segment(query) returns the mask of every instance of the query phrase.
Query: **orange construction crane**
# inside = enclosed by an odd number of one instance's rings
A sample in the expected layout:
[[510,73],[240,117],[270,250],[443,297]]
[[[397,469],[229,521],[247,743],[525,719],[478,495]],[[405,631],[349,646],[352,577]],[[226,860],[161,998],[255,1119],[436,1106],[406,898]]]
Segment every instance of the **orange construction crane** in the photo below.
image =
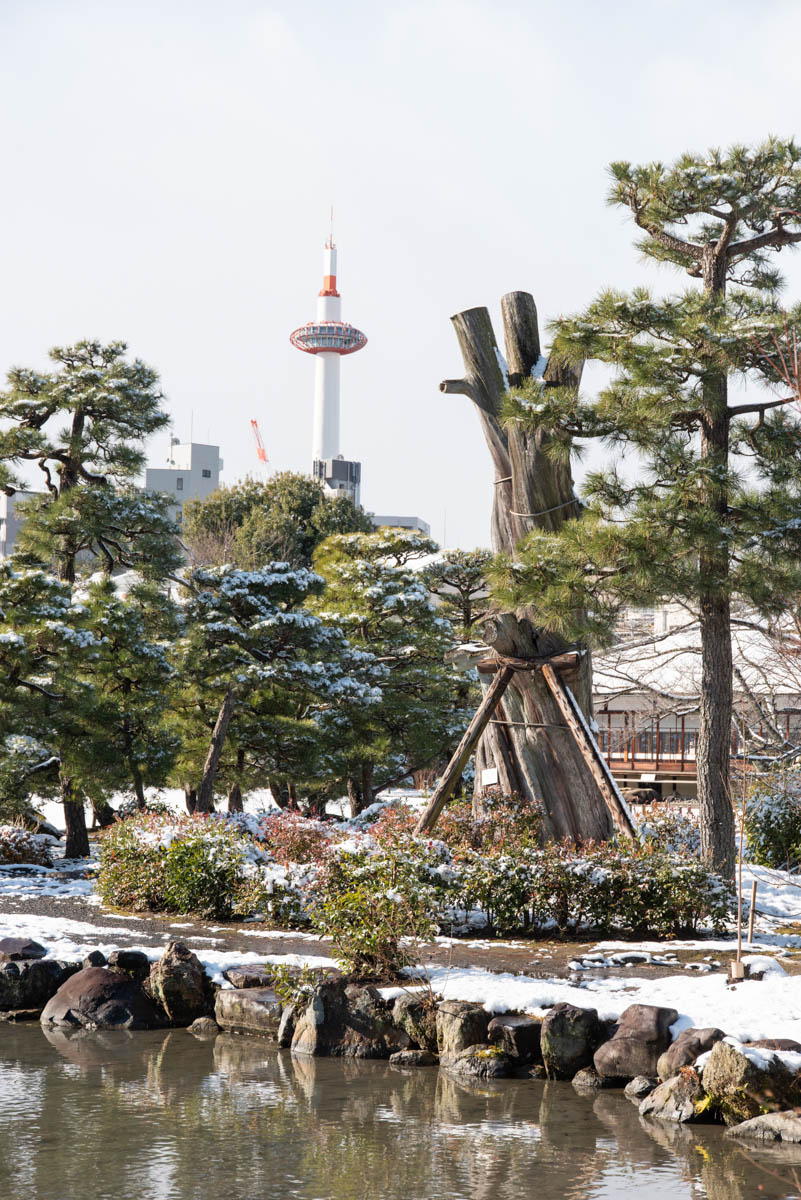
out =
[[251,424],[257,448],[257,456],[260,461],[266,464],[268,460],[266,452],[258,426],[258,422],[254,419],[252,419]]

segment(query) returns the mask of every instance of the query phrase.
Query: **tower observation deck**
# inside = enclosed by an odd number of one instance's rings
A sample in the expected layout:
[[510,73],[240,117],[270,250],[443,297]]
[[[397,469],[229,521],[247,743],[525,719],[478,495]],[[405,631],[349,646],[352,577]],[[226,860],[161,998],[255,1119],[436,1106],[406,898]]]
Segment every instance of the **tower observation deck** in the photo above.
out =
[[316,319],[295,330],[290,336],[291,345],[304,352],[315,356],[315,385],[312,452],[314,477],[319,479],[325,491],[332,495],[347,493],[358,505],[360,493],[361,463],[344,459],[340,451],[340,361],[342,357],[359,351],[367,344],[367,337],[359,330],[341,319],[341,296],[337,289],[337,250],[330,236],[324,250],[323,286],[318,295]]

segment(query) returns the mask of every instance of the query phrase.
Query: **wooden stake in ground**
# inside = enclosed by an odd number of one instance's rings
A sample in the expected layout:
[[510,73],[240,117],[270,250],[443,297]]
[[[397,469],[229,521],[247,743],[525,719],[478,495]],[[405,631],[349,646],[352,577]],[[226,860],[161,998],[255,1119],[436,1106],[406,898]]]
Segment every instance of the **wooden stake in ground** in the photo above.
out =
[[749,913],[748,936],[748,942],[750,946],[753,943],[756,899],[757,891],[757,880],[752,880],[751,900]]
[[499,670],[470,723],[450,762],[442,776],[428,805],[415,827],[414,834],[420,835],[432,828],[459,780],[465,767],[492,715],[498,703],[509,685],[514,674],[514,668],[507,666]]

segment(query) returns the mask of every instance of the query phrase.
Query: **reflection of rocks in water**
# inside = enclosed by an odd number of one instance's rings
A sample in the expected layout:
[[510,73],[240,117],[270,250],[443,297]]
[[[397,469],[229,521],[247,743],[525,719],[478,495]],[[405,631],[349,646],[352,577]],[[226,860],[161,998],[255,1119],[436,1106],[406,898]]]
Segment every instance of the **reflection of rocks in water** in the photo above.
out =
[[263,1039],[230,1033],[221,1033],[213,1040],[213,1059],[216,1070],[222,1072],[232,1081],[237,1081],[261,1077],[273,1068],[277,1053],[276,1047]]
[[[740,1153],[725,1136],[722,1128],[705,1127],[702,1135],[699,1128],[640,1117],[639,1125],[642,1132],[665,1152],[662,1161],[675,1163],[678,1158],[686,1179],[700,1179],[705,1200],[751,1200],[757,1195],[784,1197],[793,1193],[792,1171],[796,1163],[801,1163],[801,1148],[791,1148],[796,1157],[790,1158],[781,1150],[766,1151],[761,1147],[754,1153]],[[784,1188],[771,1172],[775,1172],[787,1183]]]
[[[634,1107],[621,1091],[598,1093],[593,1103],[593,1112],[606,1134],[615,1138],[620,1153],[625,1160],[640,1169],[662,1167],[668,1162],[670,1155],[664,1152],[658,1139],[651,1139],[643,1128],[643,1123]],[[664,1122],[652,1122],[661,1126]]]
[[86,1069],[119,1062],[122,1050],[133,1050],[137,1034],[123,1030],[112,1033],[80,1029],[70,1032],[64,1029],[43,1027],[41,1031],[48,1043],[55,1048],[61,1057]]
[[[370,1200],[455,1196],[479,1200],[516,1200],[534,1193],[536,1200],[585,1200],[602,1195],[628,1200],[633,1197],[706,1195],[707,1200],[750,1200],[759,1194],[774,1200],[794,1193],[790,1177],[801,1149],[750,1147],[745,1152],[716,1129],[643,1122],[620,1091],[605,1091],[589,1102],[578,1098],[569,1084],[513,1080],[495,1083],[459,1080],[436,1071],[401,1074],[382,1062],[295,1058],[262,1040],[223,1034],[214,1042],[198,1042],[185,1032],[101,1033],[10,1029],[0,1027],[0,1086],[4,1138],[0,1139],[1,1200],[62,1200],[68,1196],[110,1196],[130,1200],[158,1194],[184,1200],[217,1194],[238,1199],[292,1195],[340,1200]],[[35,1096],[35,1105],[15,1103],[12,1096]],[[782,1185],[766,1168],[789,1180]]]

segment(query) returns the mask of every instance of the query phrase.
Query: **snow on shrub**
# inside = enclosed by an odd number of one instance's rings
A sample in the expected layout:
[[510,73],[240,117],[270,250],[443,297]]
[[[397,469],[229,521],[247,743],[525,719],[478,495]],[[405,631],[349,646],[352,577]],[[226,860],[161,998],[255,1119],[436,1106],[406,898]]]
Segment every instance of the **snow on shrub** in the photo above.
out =
[[292,870],[276,862],[268,851],[229,821],[217,820],[214,816],[143,813],[131,817],[106,830],[101,842],[98,890],[105,903],[124,908],[198,914],[202,916],[220,918],[248,914],[262,907],[271,913],[296,922],[303,920],[295,876],[303,876],[303,868]]
[[52,859],[50,850],[53,840],[45,835],[33,833],[18,824],[1,824],[0,829],[0,865],[17,865],[28,864],[48,867],[52,866]]
[[539,845],[539,819],[520,814],[516,836],[503,829],[498,811],[475,822],[466,804],[445,823],[444,838],[414,838],[414,813],[400,805],[387,806],[366,829],[353,822],[338,823],[308,819],[294,813],[272,813],[240,821],[225,814],[199,816],[136,814],[107,831],[102,840],[99,890],[106,904],[223,917],[260,912],[284,927],[312,926],[331,937],[339,955],[358,974],[393,973],[404,963],[412,945],[436,928],[448,934],[479,928],[516,934],[533,928],[610,930],[661,936],[696,931],[701,925],[721,929],[732,915],[732,890],[690,855],[673,853],[653,838],[640,843],[605,843],[576,849],[568,844]]
[[319,932],[331,938],[337,958],[349,972],[362,977],[384,979],[398,976],[402,969],[419,962],[419,947],[435,935],[437,928],[437,894],[420,857],[397,848],[371,854],[367,849],[354,853],[350,851],[331,856],[320,878],[319,890],[312,907],[312,923]]
[[801,865],[801,773],[797,769],[774,772],[755,782],[749,790],[746,810],[745,829],[750,859],[757,864],[777,869],[794,868]]
[[641,836],[659,849],[680,855],[699,856],[701,843],[699,822],[689,816],[679,813],[663,812],[657,809],[653,809],[640,824],[639,829]]
[[336,832],[331,823],[305,817],[298,813],[285,811],[269,813],[259,821],[257,836],[268,848],[277,861],[287,866],[292,863],[308,864],[324,862],[331,852],[332,840]]

